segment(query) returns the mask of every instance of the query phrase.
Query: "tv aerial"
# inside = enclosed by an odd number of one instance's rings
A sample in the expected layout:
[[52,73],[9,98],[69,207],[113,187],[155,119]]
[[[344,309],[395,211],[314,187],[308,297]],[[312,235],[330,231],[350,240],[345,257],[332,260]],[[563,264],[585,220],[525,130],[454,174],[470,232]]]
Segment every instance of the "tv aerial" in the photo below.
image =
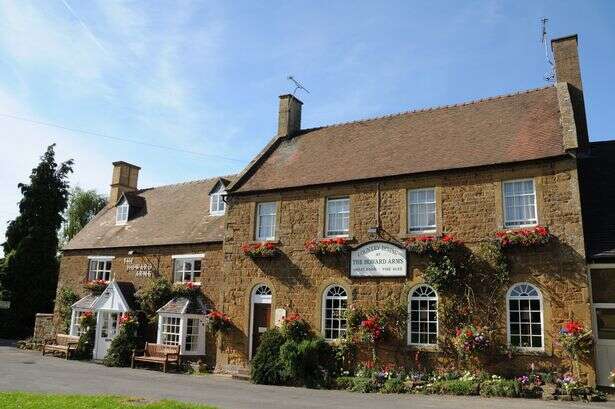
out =
[[295,96],[295,94],[297,91],[298,90],[302,90],[309,94],[310,94],[310,91],[303,86],[299,81],[294,78],[294,76],[290,75],[286,78],[291,81],[292,81],[295,86],[294,91],[293,89],[292,95]]
[[541,41],[544,47],[545,55],[546,63],[547,61],[549,67],[547,72],[543,75],[546,82],[553,82],[555,78],[554,68],[554,64],[550,56],[548,43],[547,24],[549,20],[546,16],[540,19],[541,25]]

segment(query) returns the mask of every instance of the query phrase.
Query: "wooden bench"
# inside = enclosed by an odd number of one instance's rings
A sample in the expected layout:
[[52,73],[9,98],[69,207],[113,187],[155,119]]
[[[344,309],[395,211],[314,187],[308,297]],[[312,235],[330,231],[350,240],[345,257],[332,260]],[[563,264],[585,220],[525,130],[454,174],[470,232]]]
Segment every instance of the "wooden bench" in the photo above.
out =
[[173,363],[179,367],[180,361],[180,346],[165,345],[161,344],[146,343],[144,349],[140,350],[133,350],[131,368],[135,368],[135,362],[142,362],[160,364],[163,368],[163,372],[166,372],[168,364]]
[[76,352],[77,346],[79,340],[79,336],[74,336],[63,334],[56,334],[54,338],[45,340],[42,348],[42,352],[43,356],[47,352],[57,353],[64,354],[68,360],[71,352]]

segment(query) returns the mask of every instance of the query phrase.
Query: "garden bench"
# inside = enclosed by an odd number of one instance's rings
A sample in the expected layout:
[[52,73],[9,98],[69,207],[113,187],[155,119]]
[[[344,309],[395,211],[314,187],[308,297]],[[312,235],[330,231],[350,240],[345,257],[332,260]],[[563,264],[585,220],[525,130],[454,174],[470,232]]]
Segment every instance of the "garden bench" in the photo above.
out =
[[180,345],[175,345],[177,346],[150,343],[146,343],[144,349],[140,350],[134,350],[132,357],[131,368],[135,368],[135,362],[142,362],[160,364],[163,368],[163,372],[166,373],[167,365],[173,363],[179,367],[180,361]]
[[74,336],[63,334],[56,334],[54,338],[45,340],[45,341],[42,347],[42,352],[43,356],[47,352],[57,353],[64,354],[68,360],[71,353],[76,351],[78,342],[79,340],[79,336]]

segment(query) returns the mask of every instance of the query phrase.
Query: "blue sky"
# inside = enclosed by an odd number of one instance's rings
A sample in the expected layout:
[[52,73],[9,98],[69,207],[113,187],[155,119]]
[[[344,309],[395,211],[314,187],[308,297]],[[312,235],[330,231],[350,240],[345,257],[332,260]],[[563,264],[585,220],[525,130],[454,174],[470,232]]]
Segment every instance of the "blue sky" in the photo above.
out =
[[[432,106],[460,102],[546,85],[543,76],[547,69],[539,34],[539,17],[550,17],[549,31],[552,38],[578,32],[591,140],[615,139],[613,96],[615,92],[615,1],[441,1],[419,2],[404,1],[356,2],[307,1],[267,2],[146,1],[0,0],[0,122],[3,153],[0,165],[0,236],[7,222],[17,214],[18,182],[24,182],[46,146],[55,142],[60,159],[72,158],[76,161],[71,183],[107,194],[113,160],[125,160],[142,166],[140,187],[172,183],[237,172],[258,152],[276,131],[278,95],[293,91],[286,77],[292,73],[312,92],[298,95],[304,102],[303,127],[309,127]],[[131,140],[174,147],[204,154],[200,155],[150,147],[18,120],[11,115]]]

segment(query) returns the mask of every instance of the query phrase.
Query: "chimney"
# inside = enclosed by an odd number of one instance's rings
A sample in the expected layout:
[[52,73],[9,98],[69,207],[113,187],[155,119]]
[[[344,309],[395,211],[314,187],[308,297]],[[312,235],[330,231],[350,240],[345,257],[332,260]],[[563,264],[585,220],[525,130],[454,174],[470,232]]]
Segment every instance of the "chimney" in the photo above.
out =
[[582,149],[589,147],[589,141],[581,75],[578,51],[578,36],[575,34],[569,36],[553,39],[551,43],[554,58],[556,83],[567,83],[570,96],[570,101],[572,106],[577,134],[577,139],[578,147]]
[[578,38],[576,34],[570,36],[554,39],[551,42],[555,62],[556,82],[566,82],[581,91],[583,90],[581,78],[578,50]]
[[124,192],[129,192],[137,190],[138,182],[138,175],[141,168],[137,166],[123,161],[113,162],[113,170],[109,201],[109,206],[114,206]]
[[293,95],[287,94],[279,97],[279,107],[278,130],[278,136],[292,136],[301,130],[301,108],[303,103]]

